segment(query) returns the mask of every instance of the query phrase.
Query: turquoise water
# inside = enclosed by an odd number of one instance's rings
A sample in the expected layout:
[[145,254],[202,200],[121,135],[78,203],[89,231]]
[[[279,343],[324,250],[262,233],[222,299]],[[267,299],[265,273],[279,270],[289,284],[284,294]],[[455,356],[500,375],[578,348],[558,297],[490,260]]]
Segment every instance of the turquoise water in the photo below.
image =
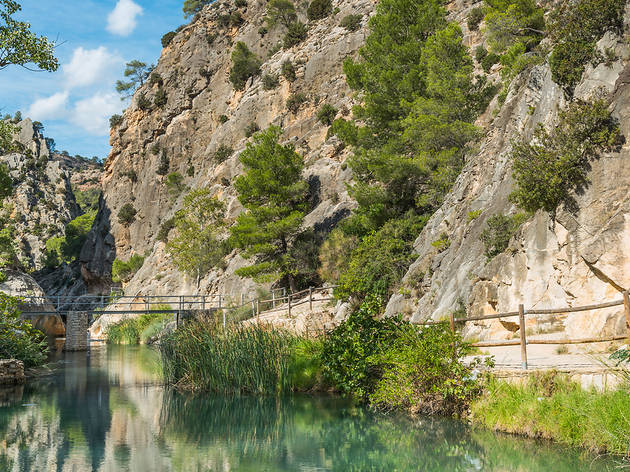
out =
[[540,442],[530,441],[473,429],[458,421],[430,419],[411,420],[403,416],[381,416],[339,398],[299,396],[288,398],[230,398],[207,395],[182,395],[160,386],[158,355],[147,347],[96,346],[88,353],[67,354],[61,357],[53,374],[21,387],[0,389],[0,471],[70,471],[74,472],[95,471],[367,471],[539,471],[566,472],[616,470],[619,460],[594,456]]

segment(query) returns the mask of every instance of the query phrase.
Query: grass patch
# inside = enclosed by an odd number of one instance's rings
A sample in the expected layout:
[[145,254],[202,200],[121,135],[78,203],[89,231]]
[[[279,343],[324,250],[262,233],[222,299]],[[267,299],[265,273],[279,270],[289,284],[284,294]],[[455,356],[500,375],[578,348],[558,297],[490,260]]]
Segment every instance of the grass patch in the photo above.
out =
[[473,422],[495,430],[553,440],[567,445],[584,448],[594,451],[628,455],[630,451],[630,397],[627,390],[619,390],[600,393],[593,390],[586,391],[581,389],[579,385],[554,372],[531,377],[525,386],[517,386],[495,380],[490,381],[484,395],[472,405],[472,418]]
[[[172,319],[172,313],[149,313],[136,317],[123,319],[118,322],[111,325],[106,329],[107,342],[114,344],[136,344],[145,343],[150,338],[156,335],[161,329],[163,319],[166,323]],[[171,309],[166,305],[156,305],[151,309]]]

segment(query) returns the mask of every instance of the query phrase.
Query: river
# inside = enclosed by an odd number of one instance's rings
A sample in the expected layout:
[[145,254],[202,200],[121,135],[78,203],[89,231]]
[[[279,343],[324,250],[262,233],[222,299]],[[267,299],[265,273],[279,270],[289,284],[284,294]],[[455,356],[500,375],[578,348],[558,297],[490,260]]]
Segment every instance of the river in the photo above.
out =
[[88,353],[59,354],[52,375],[32,380],[23,386],[0,389],[0,471],[24,472],[151,471],[422,471],[537,471],[571,472],[614,470],[619,461],[553,445],[474,429],[458,421],[438,419],[410,419],[404,416],[378,415],[340,398],[323,396],[294,396],[286,398],[256,397],[230,397],[180,394],[161,386],[158,352],[144,346],[96,346]]

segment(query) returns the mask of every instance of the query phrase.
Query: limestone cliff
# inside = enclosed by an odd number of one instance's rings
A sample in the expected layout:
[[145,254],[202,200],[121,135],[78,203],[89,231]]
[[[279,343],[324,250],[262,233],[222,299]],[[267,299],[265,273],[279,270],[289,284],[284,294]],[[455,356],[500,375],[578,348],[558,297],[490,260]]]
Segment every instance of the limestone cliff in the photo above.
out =
[[[104,195],[95,224],[82,253],[83,275],[93,291],[107,286],[114,258],[126,260],[134,253],[147,255],[144,265],[125,288],[126,293],[194,293],[195,283],[173,269],[165,253],[164,244],[156,239],[160,227],[179,207],[184,193],[173,197],[156,171],[166,155],[169,172],[179,172],[188,188],[207,186],[227,202],[228,218],[234,218],[241,209],[231,182],[241,171],[238,156],[247,141],[246,128],[254,122],[261,130],[272,124],[281,126],[286,140],[293,142],[306,163],[305,177],[309,180],[314,209],[306,218],[306,225],[324,229],[347,214],[352,206],[344,185],[352,176],[344,164],[348,151],[342,149],[336,138],[326,139],[327,129],[316,117],[320,105],[327,103],[339,110],[339,116],[349,115],[353,101],[342,70],[343,59],[355,53],[364,41],[368,16],[376,4],[371,0],[334,1],[340,12],[311,24],[307,38],[297,46],[279,50],[276,46],[285,32],[280,25],[261,37],[259,29],[263,25],[267,1],[257,0],[240,9],[244,21],[239,27],[221,27],[219,20],[236,9],[231,2],[220,1],[208,6],[180,31],[163,51],[155,70],[163,83],[146,83],[137,90],[120,126],[113,128],[111,136],[112,151],[106,162],[103,180]],[[233,297],[254,292],[255,284],[234,275],[235,269],[243,265],[243,259],[232,254],[225,269],[217,269],[200,281],[200,293],[220,293]],[[262,61],[261,76],[250,79],[243,91],[236,91],[228,79],[233,45],[242,40]],[[137,212],[135,220],[128,228],[118,223],[117,212],[125,203],[132,203]],[[362,27],[352,33],[339,25],[340,19],[351,13],[363,15]],[[153,102],[159,89],[166,91],[166,105],[138,108],[138,97],[143,96]],[[291,61],[296,67],[296,80],[291,82],[280,74],[283,61]],[[279,75],[279,86],[270,90],[264,90],[261,78],[266,73]],[[302,93],[307,100],[294,112],[287,108],[288,97]],[[222,144],[234,151],[224,162],[217,162],[213,156]],[[304,22],[306,5],[300,4],[299,15]]]

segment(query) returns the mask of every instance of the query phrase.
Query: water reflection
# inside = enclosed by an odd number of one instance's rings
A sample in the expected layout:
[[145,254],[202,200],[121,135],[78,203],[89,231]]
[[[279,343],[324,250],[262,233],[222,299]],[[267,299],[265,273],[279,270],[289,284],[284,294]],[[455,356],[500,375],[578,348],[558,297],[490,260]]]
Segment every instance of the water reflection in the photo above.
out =
[[24,472],[29,471],[282,471],[305,470],[365,471],[379,470],[474,471],[559,471],[612,470],[617,461],[603,458],[595,459],[546,444],[473,430],[461,422],[438,420],[410,420],[406,417],[378,416],[341,399],[326,397],[297,397],[283,398],[192,396],[165,390],[159,385],[159,360],[156,353],[147,348],[94,348],[89,355],[79,354],[66,355],[55,374],[20,387],[0,390],[0,471]]

